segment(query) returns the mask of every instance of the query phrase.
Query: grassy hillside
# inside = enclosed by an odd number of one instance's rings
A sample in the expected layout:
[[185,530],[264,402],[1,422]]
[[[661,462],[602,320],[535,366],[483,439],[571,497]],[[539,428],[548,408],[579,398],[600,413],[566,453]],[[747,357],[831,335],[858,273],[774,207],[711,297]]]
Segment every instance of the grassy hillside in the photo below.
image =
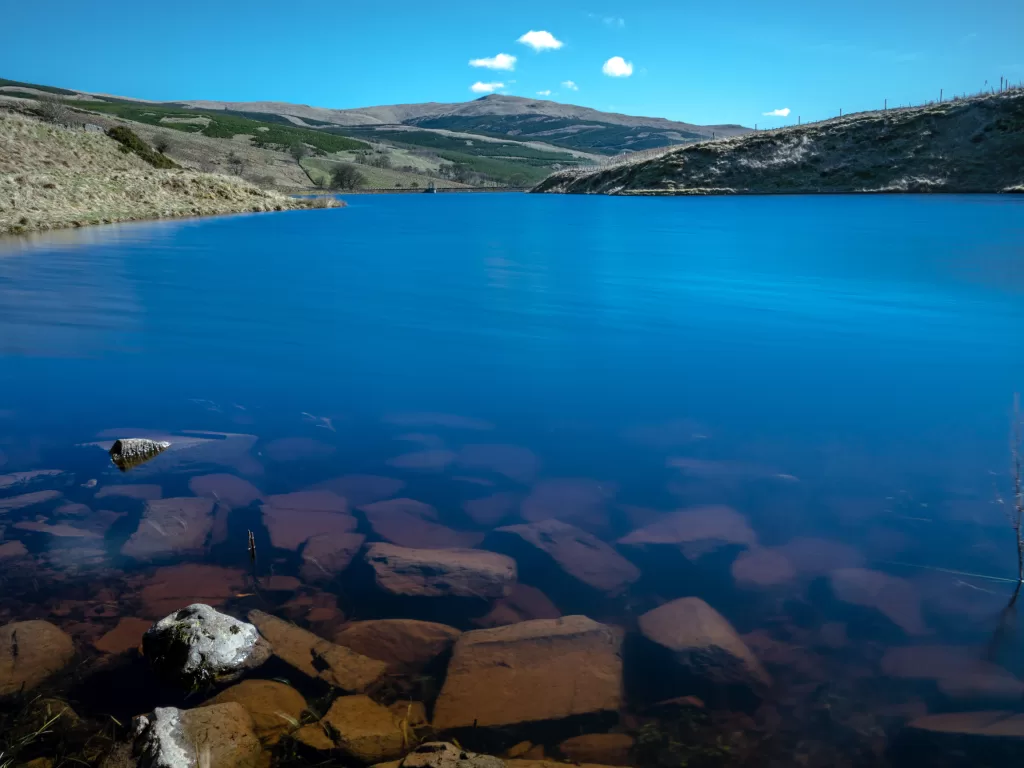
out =
[[31,116],[0,110],[0,234],[142,219],[323,207],[325,203],[294,199],[256,187],[239,179],[178,169],[153,168],[153,148],[121,131],[119,141],[104,134],[49,124]]
[[856,114],[833,120],[681,147],[653,157],[628,161],[590,172],[566,171],[555,173],[539,185],[535,191],[645,195],[876,192],[1003,192],[1024,184],[1024,89],[925,106]]
[[[324,152],[335,152],[366,148],[366,143],[340,135],[295,126],[279,115],[261,115],[259,119],[253,119],[243,114],[219,111],[204,111],[180,108],[163,105],[145,105],[104,101],[72,101],[68,105],[81,109],[116,116],[137,122],[168,127],[179,131],[199,133],[212,138],[231,138],[237,135],[251,135],[256,146],[288,147],[301,142]],[[196,122],[176,122],[186,120]]]
[[648,127],[635,127],[540,115],[523,116],[515,115],[471,116],[450,115],[413,120],[409,122],[420,127],[452,130],[505,138],[513,135],[522,140],[537,139],[557,146],[611,155],[626,151],[634,151],[667,146],[710,137],[710,132],[704,133],[687,130],[653,130]]

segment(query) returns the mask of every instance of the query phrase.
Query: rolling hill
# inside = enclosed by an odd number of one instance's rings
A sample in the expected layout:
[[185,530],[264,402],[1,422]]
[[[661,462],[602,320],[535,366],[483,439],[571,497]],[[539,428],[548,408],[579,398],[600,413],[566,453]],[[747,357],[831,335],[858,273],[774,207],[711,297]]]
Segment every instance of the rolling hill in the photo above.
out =
[[665,150],[653,156],[639,156],[596,169],[573,169],[556,172],[534,190],[540,192],[634,195],[753,194],[879,192],[1024,192],[1024,88],[916,107],[859,113],[823,122],[756,133]]

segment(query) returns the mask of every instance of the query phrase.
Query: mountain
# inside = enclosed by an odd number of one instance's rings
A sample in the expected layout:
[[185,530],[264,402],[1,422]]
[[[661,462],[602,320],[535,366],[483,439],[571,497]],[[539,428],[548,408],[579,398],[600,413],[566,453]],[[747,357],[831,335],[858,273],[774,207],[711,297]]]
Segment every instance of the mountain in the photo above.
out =
[[676,148],[607,165],[596,170],[575,169],[556,172],[538,186],[534,191],[626,195],[657,195],[888,192],[1024,192],[1024,88],[924,106],[855,114],[819,123],[755,133]]
[[704,126],[653,117],[635,117],[550,101],[495,94],[464,103],[427,103],[369,107],[354,109],[331,109],[278,102],[246,102],[186,101],[177,103],[196,109],[271,114],[295,118],[308,125],[345,127],[365,130],[385,130],[398,126],[414,126],[425,129],[438,129],[515,140],[538,140],[554,146],[606,154],[648,149],[713,137],[743,135],[751,130],[737,125],[718,125]]

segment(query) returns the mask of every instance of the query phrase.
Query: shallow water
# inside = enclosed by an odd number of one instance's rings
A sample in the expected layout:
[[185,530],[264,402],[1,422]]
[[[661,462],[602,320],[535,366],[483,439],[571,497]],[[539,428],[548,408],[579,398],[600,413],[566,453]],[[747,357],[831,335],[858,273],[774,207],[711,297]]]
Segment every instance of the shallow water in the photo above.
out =
[[[700,595],[730,620],[776,677],[778,711],[816,731],[802,707],[815,683],[834,685],[891,735],[910,714],[990,705],[1013,708],[1024,693],[954,696],[934,690],[940,673],[902,671],[893,647],[952,646],[938,667],[996,663],[998,675],[1015,680],[1024,670],[1014,632],[994,636],[1017,569],[1012,533],[1007,525],[1010,401],[1024,381],[1024,201],[1006,196],[624,199],[511,195],[353,196],[345,209],[107,227],[0,242],[0,473],[58,469],[63,473],[0,487],[3,588],[0,622],[42,617],[69,631],[87,665],[105,657],[93,646],[125,615],[156,619],[186,597],[206,597],[197,585],[154,595],[154,585],[190,577],[167,566],[209,562],[240,576],[217,595],[226,606],[247,605],[247,529],[255,529],[261,578],[280,580],[259,599],[328,637],[348,620],[382,615],[344,575],[326,584],[301,573],[301,546],[310,533],[291,517],[268,532],[258,498],[320,487],[346,498],[360,532],[405,545],[476,545],[496,526],[554,518],[565,520],[616,546],[643,574],[624,594],[598,599],[551,582],[545,569],[523,572],[566,613],[579,611],[632,631],[635,617],[669,598]],[[216,496],[215,523],[198,545],[135,558],[121,552],[140,524],[145,501],[105,488],[137,483],[137,497]],[[679,509],[723,504],[686,524],[713,528],[678,563],[629,545],[629,535]],[[171,440],[172,450],[123,475],[103,450],[112,439],[137,435]],[[372,519],[356,507],[397,496],[425,502],[437,511]],[[312,620],[296,608],[301,596],[328,606]],[[38,490],[57,492],[25,506],[4,501]],[[443,616],[470,629],[479,616]]]

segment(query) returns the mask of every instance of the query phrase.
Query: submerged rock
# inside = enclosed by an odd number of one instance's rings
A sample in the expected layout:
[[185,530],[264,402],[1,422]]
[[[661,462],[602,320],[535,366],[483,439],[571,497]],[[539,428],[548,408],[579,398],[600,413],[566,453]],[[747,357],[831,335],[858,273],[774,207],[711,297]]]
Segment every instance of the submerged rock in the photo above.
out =
[[302,563],[300,573],[304,581],[312,583],[329,581],[347,569],[364,544],[365,536],[355,533],[326,533],[311,537],[305,544],[301,552]]
[[617,491],[617,486],[586,478],[560,478],[543,481],[535,485],[531,493],[522,503],[521,516],[528,522],[538,522],[549,519],[568,521],[590,530],[603,530],[608,526],[609,518],[607,506]]
[[505,768],[505,761],[500,758],[468,751],[447,742],[428,742],[420,745],[403,759],[398,765],[402,768]]
[[755,545],[758,539],[744,516],[730,507],[713,505],[683,509],[663,515],[649,525],[634,531],[619,540],[620,545],[632,548],[648,548],[667,546],[678,549],[690,560],[695,560],[720,548],[732,545],[747,547]]
[[215,607],[223,605],[227,599],[242,589],[246,582],[246,574],[239,570],[210,565],[189,563],[158,568],[144,584],[140,596],[143,606],[143,616],[156,619],[195,603],[202,603]]
[[0,628],[0,698],[33,690],[46,679],[66,666],[74,655],[74,646],[71,637],[55,625],[45,621],[34,620],[6,624]]
[[645,654],[647,662],[653,665],[656,677],[650,676],[652,687],[662,695],[676,695],[692,693],[717,697],[739,694],[743,698],[759,698],[772,681],[759,661],[726,619],[703,600],[692,597],[674,600],[642,615],[638,621],[641,633],[648,641],[665,652],[666,661],[675,668],[660,668],[661,661],[656,654]]
[[196,554],[202,551],[213,524],[213,501],[208,499],[185,497],[149,501],[138,527],[121,549],[121,554],[140,560],[154,559],[166,555]]
[[634,744],[634,738],[624,733],[600,733],[576,736],[562,742],[558,748],[562,755],[572,763],[593,763],[614,766],[630,766],[630,753]]
[[896,765],[911,767],[936,765],[972,767],[976,766],[1019,765],[1024,756],[1024,713],[1005,711],[976,711],[927,715],[911,721],[897,737],[894,752]]
[[581,718],[602,722],[613,720],[622,703],[622,663],[619,637],[611,628],[583,616],[571,616],[559,619],[530,621],[499,628],[466,632],[457,640],[444,685],[435,708],[433,725],[438,732],[467,728],[502,728]]
[[508,595],[494,603],[488,613],[474,620],[474,625],[483,628],[494,628],[536,619],[559,619],[563,614],[550,598],[537,588],[518,583],[512,586]]
[[360,507],[374,533],[392,544],[427,549],[439,549],[475,546],[483,540],[483,535],[476,532],[456,531],[439,523],[436,509],[427,504],[406,497],[378,502]]
[[126,438],[115,440],[109,452],[113,462],[121,471],[125,472],[154,458],[171,446],[170,442],[153,440],[142,438]]
[[386,662],[394,669],[418,670],[426,666],[439,656],[449,651],[462,632],[452,627],[433,622],[404,619],[384,619],[357,622],[349,625],[335,635],[335,642],[367,656]]
[[881,572],[860,568],[842,568],[832,572],[830,576],[831,587],[836,598],[844,602],[877,610],[908,635],[923,635],[929,633],[923,616],[920,593],[910,581]]
[[96,649],[103,653],[116,654],[124,653],[141,647],[143,636],[152,626],[152,622],[142,619],[127,617],[120,619],[118,623],[114,628],[95,640],[93,644]]
[[348,513],[348,505],[345,499],[330,491],[301,491],[293,493],[269,496],[262,503],[263,521],[269,532],[272,545],[277,548],[295,550],[312,537],[326,534],[337,535],[353,532],[358,524],[356,519]]
[[0,499],[0,513],[21,509],[39,504],[41,504],[62,498],[62,494],[58,491],[50,490],[26,493],[11,497]]
[[314,680],[321,680],[346,692],[361,693],[379,680],[387,672],[387,666],[384,662],[366,657],[348,648],[334,644],[289,622],[258,610],[249,612],[248,618],[272,645],[274,655],[293,668]]
[[260,743],[256,735],[252,718],[244,707],[234,701],[195,709],[157,708],[150,714],[137,717],[133,720],[134,736],[132,751],[140,768],[255,768],[265,762]]
[[193,604],[166,617],[155,624],[143,637],[143,652],[159,676],[177,683],[189,690],[195,690],[207,685],[236,679],[246,671],[264,663],[271,655],[271,647],[254,626],[221,613],[205,604]]
[[333,747],[348,757],[363,763],[372,764],[401,757],[406,751],[408,739],[397,718],[386,708],[364,695],[342,696],[334,701],[327,713],[318,725],[333,743]]
[[14,540],[0,544],[0,560],[11,558],[21,557],[27,555],[28,551],[21,541]]
[[304,697],[291,686],[272,680],[260,680],[250,679],[241,682],[223,691],[215,697],[201,706],[208,706],[234,702],[245,708],[252,718],[256,735],[264,745],[271,746],[277,743],[283,735],[298,729],[300,720],[307,707]]
[[516,579],[517,571],[515,561],[506,556],[490,552],[468,549],[415,549],[380,543],[369,545],[365,557],[374,572],[377,586],[384,591],[394,595],[424,597],[461,597],[487,600],[506,596]]
[[551,579],[560,580],[562,591],[573,592],[583,589],[608,597],[620,595],[634,582],[640,578],[640,570],[608,545],[586,531],[558,520],[552,519],[534,523],[508,526],[495,530],[488,541],[495,543],[495,548],[516,557],[521,573],[535,572],[531,582],[549,584]]

